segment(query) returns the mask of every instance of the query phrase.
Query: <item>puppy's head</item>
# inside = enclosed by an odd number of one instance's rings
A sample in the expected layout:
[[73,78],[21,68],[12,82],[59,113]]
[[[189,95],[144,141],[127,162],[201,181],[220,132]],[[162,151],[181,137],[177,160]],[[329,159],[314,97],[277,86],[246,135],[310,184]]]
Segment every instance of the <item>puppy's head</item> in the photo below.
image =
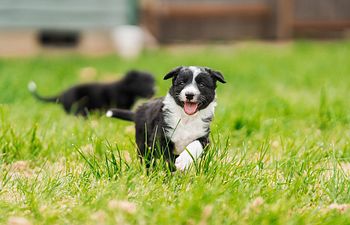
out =
[[172,78],[172,85],[169,92],[174,99],[177,104],[183,108],[186,114],[191,115],[195,114],[196,112],[205,108],[212,102],[215,100],[215,92],[217,80],[222,83],[226,83],[222,74],[209,68],[192,66],[186,67],[181,66],[176,68],[165,75],[164,80]]
[[151,98],[155,93],[155,80],[153,76],[151,74],[144,72],[133,70],[132,70],[128,72],[127,73],[124,79],[125,88],[126,88],[128,92],[132,92],[133,94],[143,98]]

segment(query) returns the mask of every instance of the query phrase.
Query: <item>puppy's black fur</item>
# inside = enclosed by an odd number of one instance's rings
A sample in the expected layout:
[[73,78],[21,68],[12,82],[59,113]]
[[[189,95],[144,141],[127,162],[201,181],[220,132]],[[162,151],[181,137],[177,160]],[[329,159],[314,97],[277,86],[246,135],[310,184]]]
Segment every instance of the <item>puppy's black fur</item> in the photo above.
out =
[[153,76],[149,73],[132,70],[128,72],[122,80],[107,84],[97,83],[82,84],[80,85],[74,86],[53,97],[44,97],[39,95],[36,91],[36,87],[35,83],[30,83],[28,87],[33,96],[42,101],[49,102],[61,103],[65,111],[77,115],[87,116],[90,110],[101,110],[105,111],[109,108],[114,107],[122,109],[130,109],[138,98],[151,98],[154,94],[154,86],[155,82]]
[[[171,117],[175,117],[177,113],[172,110],[174,107],[180,109],[180,113],[184,120],[198,119],[200,110],[207,110],[209,104],[215,102],[215,96],[216,82],[226,83],[221,73],[212,70],[208,68],[198,67],[192,67],[198,69],[195,76],[193,71],[190,70],[191,67],[179,67],[166,74],[164,79],[172,78],[172,85],[166,98],[165,97],[152,100],[140,106],[135,113],[127,110],[112,109],[107,112],[107,116],[136,122],[135,123],[136,142],[138,147],[138,152],[142,162],[144,160],[148,168],[152,157],[158,157],[162,156],[170,163],[172,171],[174,168],[174,164],[179,151],[175,151],[176,146],[182,146],[181,137],[175,141],[168,129],[175,131],[177,125],[171,124]],[[183,113],[184,103],[180,96],[181,91],[195,82],[199,91],[196,102],[198,109],[197,113],[193,115],[187,115]],[[203,131],[198,132],[194,130],[193,132],[199,134],[182,145],[186,146],[191,142],[198,140],[204,149],[209,144],[209,125],[212,119],[212,114],[207,117],[199,118],[202,127],[183,127],[183,132],[187,129],[198,129]],[[170,101],[165,99],[174,99],[174,104]],[[190,124],[187,126],[194,126]],[[182,148],[180,152],[184,150]]]

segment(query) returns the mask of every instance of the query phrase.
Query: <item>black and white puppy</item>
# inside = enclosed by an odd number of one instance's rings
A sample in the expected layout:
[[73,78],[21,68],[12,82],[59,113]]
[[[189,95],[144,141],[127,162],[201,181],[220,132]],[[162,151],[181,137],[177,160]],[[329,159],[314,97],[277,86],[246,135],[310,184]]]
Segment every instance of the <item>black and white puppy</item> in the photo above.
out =
[[28,87],[29,91],[33,94],[33,96],[42,101],[48,102],[61,103],[64,109],[67,113],[73,113],[77,115],[87,116],[90,110],[106,110],[112,107],[123,109],[130,109],[138,98],[151,98],[154,94],[154,87],[155,81],[152,75],[148,73],[133,70],[128,72],[124,78],[115,82],[106,84],[98,83],[92,83],[76,85],[64,91],[59,95],[51,97],[44,97],[39,95],[36,90],[36,84],[33,82],[29,82]]
[[178,67],[165,75],[164,80],[172,78],[172,85],[168,93],[165,97],[152,100],[140,106],[135,113],[127,110],[113,109],[109,110],[106,115],[109,117],[114,117],[135,122],[136,134],[136,141],[138,148],[139,155],[142,161],[144,160],[147,167],[153,157],[158,157],[163,156],[170,164],[175,166],[178,170],[183,170],[189,167],[194,159],[199,158],[206,147],[209,143],[210,124],[214,115],[216,103],[216,82],[226,83],[222,73],[203,67],[188,66],[190,67]]

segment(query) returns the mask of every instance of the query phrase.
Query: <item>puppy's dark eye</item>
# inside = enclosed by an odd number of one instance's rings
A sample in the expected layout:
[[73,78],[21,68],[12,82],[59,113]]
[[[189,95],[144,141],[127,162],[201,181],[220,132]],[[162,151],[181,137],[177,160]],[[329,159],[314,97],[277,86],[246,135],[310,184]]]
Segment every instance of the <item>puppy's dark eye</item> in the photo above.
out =
[[184,85],[186,83],[184,81],[180,81],[179,84],[180,85]]
[[197,84],[199,85],[197,86],[201,87],[205,87],[205,84],[201,82]]

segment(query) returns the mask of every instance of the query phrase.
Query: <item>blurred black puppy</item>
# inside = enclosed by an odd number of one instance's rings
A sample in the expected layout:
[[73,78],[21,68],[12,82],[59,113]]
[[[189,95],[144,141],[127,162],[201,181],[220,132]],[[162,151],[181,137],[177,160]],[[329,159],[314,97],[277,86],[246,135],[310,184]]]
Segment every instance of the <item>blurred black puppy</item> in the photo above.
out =
[[149,73],[132,70],[128,72],[124,78],[115,82],[106,84],[98,83],[81,84],[70,88],[64,91],[59,95],[51,97],[44,97],[39,95],[36,90],[37,88],[35,82],[31,82],[27,85],[29,90],[33,95],[33,96],[42,101],[47,102],[61,103],[67,113],[71,113],[78,115],[87,116],[91,110],[106,110],[111,107],[114,107],[122,109],[130,109],[138,98],[151,98],[154,94],[154,86],[155,82],[153,76]]

